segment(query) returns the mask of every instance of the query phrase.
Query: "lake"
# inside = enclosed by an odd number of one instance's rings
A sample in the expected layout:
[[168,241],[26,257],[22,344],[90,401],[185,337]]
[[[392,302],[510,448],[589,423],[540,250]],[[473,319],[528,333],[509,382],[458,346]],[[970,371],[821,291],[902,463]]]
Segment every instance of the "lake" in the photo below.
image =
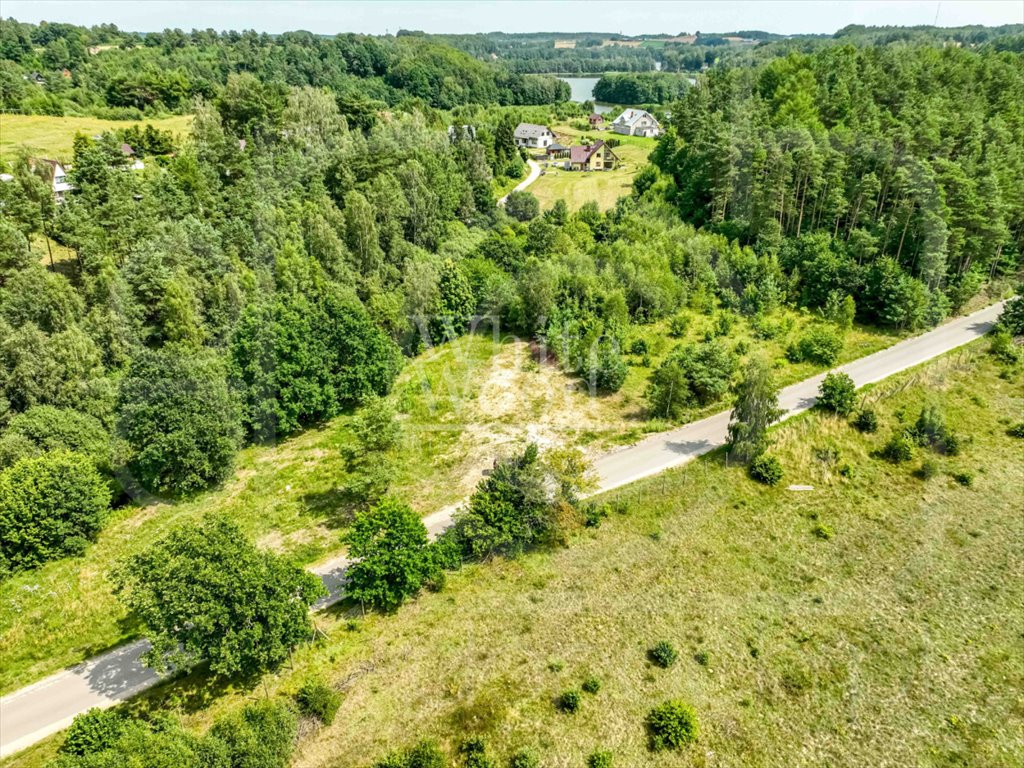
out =
[[[558,78],[570,86],[571,94],[570,100],[574,102],[581,103],[585,101],[593,101],[593,90],[600,78],[596,76],[592,77],[566,77],[558,76]],[[606,114],[617,108],[613,105],[600,103],[595,102],[594,109],[599,114]]]

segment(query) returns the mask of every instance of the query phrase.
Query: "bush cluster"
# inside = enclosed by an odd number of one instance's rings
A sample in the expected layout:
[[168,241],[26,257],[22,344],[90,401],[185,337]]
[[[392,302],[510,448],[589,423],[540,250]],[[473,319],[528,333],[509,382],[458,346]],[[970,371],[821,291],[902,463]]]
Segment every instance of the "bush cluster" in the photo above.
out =
[[904,432],[896,432],[891,437],[887,443],[880,449],[879,454],[881,457],[895,464],[903,463],[909,461],[913,458],[914,448],[914,441]]
[[748,467],[748,472],[751,478],[766,485],[775,486],[781,482],[783,475],[783,470],[781,464],[775,456],[762,455],[753,460]]
[[877,431],[879,424],[877,414],[871,409],[862,409],[857,415],[854,420],[854,426],[860,431],[866,433],[873,433]]
[[851,377],[844,373],[828,373],[820,385],[817,403],[820,407],[842,416],[846,416],[853,412],[856,399],[856,388]]
[[787,351],[787,358],[794,363],[808,362],[820,365],[830,366],[837,362],[843,347],[843,337],[831,327],[823,324],[817,324],[810,327],[799,340],[792,344]]
[[699,734],[699,726],[696,713],[692,706],[678,700],[670,700],[650,710],[645,721],[648,737],[648,748],[653,751],[658,751],[681,748],[696,740]]
[[340,694],[332,688],[319,680],[310,680],[305,683],[296,694],[295,698],[300,714],[318,719],[325,725],[331,725],[342,701]]
[[648,650],[648,659],[657,666],[663,668],[667,668],[674,664],[678,657],[678,653],[674,646],[668,641],[661,640]]

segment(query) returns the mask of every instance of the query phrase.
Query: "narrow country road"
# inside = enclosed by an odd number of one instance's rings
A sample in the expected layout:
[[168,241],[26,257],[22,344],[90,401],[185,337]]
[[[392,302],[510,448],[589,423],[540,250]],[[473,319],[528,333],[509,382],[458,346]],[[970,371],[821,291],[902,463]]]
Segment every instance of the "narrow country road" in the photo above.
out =
[[[138,661],[149,645],[144,639],[120,647],[0,699],[0,757],[7,756],[67,727],[75,716],[93,707],[110,707],[160,682],[158,676]],[[662,433],[652,435],[637,444],[606,454],[594,462],[599,491],[609,490],[685,463],[726,443],[729,411]],[[1002,301],[965,317],[958,318],[925,334],[899,342],[893,346],[835,369],[849,374],[858,387],[878,381],[973,341],[988,332],[1002,310]],[[815,400],[822,374],[785,388],[780,395],[780,406],[787,411],[783,419],[811,408]],[[319,610],[339,600],[348,560],[340,556],[310,569],[321,577],[331,594],[314,607]],[[449,526],[455,507],[450,507],[423,518],[432,537]],[[531,176],[516,188],[524,188],[539,175],[539,167],[531,160]]]
[[[541,168],[539,164],[531,159],[527,160],[530,171],[527,178],[514,187],[513,192],[523,191],[532,184],[540,176]],[[508,198],[508,194],[499,199],[497,204],[503,206]]]

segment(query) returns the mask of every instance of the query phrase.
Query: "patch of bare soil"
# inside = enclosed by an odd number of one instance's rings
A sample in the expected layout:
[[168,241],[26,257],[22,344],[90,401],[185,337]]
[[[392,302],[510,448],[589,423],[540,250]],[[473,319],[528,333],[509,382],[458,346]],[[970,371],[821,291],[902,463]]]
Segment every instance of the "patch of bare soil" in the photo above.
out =
[[605,426],[600,402],[582,390],[583,385],[562,372],[557,365],[548,361],[536,362],[536,351],[524,341],[509,344],[491,359],[477,397],[471,408],[459,443],[465,454],[457,473],[460,488],[468,496],[495,459],[521,448],[531,441],[543,448],[559,447],[571,444],[579,433]]

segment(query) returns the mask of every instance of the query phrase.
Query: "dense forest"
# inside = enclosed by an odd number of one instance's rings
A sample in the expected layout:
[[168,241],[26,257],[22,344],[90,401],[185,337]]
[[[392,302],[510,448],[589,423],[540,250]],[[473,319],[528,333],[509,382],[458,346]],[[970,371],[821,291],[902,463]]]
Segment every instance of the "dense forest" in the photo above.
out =
[[924,46],[856,47],[848,45],[824,47],[810,55],[794,53],[756,67],[715,68],[673,108],[673,127],[651,158],[668,180],[664,192],[684,219],[753,245],[761,255],[775,258],[798,287],[801,304],[821,307],[833,291],[858,296],[858,307],[871,321],[914,325],[938,320],[962,306],[986,280],[1018,270],[1024,245],[1024,110],[1024,76],[1019,55],[987,49],[981,52]]
[[8,20],[0,21],[0,109],[42,114],[89,114],[126,120],[169,111],[187,111],[195,97],[211,99],[221,91],[231,74],[249,73],[277,89],[267,95],[282,102],[286,87],[306,85],[331,89],[345,114],[360,115],[408,101],[446,109],[465,104],[544,104],[568,99],[568,86],[553,78],[519,74],[490,62],[481,62],[449,46],[416,37],[382,38],[347,34],[328,38],[301,31],[274,36],[256,33],[169,30],[143,35],[124,33],[109,25],[87,29],[65,24],[29,25]]
[[655,105],[669,103],[682,97],[690,83],[685,76],[674,74],[648,72],[650,73],[615,73],[603,75],[594,87],[593,94],[596,101],[614,104],[638,105],[643,104]]

